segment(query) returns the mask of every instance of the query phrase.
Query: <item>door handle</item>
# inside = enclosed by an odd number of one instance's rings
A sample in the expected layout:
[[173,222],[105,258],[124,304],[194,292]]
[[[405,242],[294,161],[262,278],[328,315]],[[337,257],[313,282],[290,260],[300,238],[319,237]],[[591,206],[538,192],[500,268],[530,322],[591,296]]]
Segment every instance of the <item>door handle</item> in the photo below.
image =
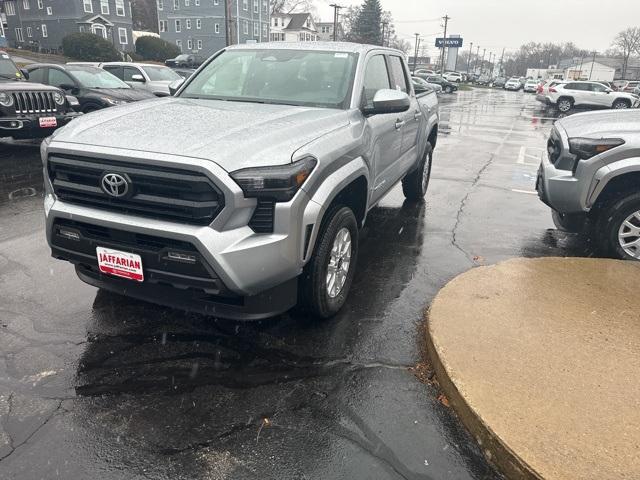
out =
[[424,113],[416,111],[418,112],[416,112],[415,111],[414,118],[416,121],[420,119],[423,115],[423,114]]
[[398,119],[395,124],[395,128],[398,130],[404,126],[406,121]]

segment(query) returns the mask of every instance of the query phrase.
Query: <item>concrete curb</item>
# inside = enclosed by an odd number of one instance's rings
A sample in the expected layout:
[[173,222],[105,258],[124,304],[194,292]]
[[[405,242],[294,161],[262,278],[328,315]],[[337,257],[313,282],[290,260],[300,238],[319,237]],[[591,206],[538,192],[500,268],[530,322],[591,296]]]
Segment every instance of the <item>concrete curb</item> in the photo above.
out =
[[[503,474],[509,479],[536,480],[543,480],[541,476],[536,472],[503,442],[472,408],[466,401],[455,385],[441,361],[431,335],[429,323],[426,329],[426,343],[427,353],[441,389],[447,397],[450,404],[464,425],[474,437],[488,460]],[[430,310],[426,314],[426,320],[428,321]]]

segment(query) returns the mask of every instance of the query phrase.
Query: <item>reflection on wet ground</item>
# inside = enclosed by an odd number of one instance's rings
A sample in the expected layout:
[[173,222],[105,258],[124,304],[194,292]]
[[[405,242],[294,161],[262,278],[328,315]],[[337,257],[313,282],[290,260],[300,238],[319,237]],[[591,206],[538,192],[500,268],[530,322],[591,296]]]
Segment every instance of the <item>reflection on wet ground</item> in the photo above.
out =
[[418,330],[425,306],[448,280],[470,268],[516,256],[593,255],[585,239],[554,230],[548,210],[533,193],[536,149],[543,148],[552,119],[531,96],[510,92],[478,90],[442,97],[441,133],[436,153],[432,184],[425,203],[406,204],[398,187],[371,213],[362,235],[358,271],[351,296],[343,312],[331,321],[317,322],[294,312],[269,321],[238,324],[192,315],[102,292],[78,282],[70,265],[50,259],[42,229],[41,197],[42,175],[37,146],[0,145],[0,478],[160,478],[183,479],[210,478],[314,478],[493,479],[497,476],[432,385],[421,384],[408,369],[421,361]]

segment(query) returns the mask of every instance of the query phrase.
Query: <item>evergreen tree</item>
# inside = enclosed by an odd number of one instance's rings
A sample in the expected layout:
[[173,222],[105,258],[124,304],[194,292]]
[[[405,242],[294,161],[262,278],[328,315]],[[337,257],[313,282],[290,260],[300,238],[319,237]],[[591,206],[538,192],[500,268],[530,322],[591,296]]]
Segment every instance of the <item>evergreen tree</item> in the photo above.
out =
[[378,45],[382,45],[382,8],[379,0],[365,0],[357,14],[350,33],[350,40],[359,43]]

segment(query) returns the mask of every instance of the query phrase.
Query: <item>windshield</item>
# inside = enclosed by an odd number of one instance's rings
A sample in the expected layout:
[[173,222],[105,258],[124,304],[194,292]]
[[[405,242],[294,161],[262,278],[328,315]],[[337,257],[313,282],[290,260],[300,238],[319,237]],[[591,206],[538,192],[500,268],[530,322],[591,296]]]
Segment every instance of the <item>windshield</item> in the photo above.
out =
[[0,79],[9,79],[13,80],[23,78],[17,67],[8,55],[0,52]]
[[172,82],[176,80],[180,80],[182,77],[168,67],[160,66],[143,66],[142,68],[145,72],[151,81],[167,81]]
[[73,66],[68,66],[67,69],[73,75],[84,88],[111,89],[126,89],[130,88],[128,85],[107,71],[95,67]]
[[228,50],[218,56],[186,86],[181,95],[188,98],[202,98],[332,108],[347,108],[351,86],[358,55],[347,53],[296,50]]

